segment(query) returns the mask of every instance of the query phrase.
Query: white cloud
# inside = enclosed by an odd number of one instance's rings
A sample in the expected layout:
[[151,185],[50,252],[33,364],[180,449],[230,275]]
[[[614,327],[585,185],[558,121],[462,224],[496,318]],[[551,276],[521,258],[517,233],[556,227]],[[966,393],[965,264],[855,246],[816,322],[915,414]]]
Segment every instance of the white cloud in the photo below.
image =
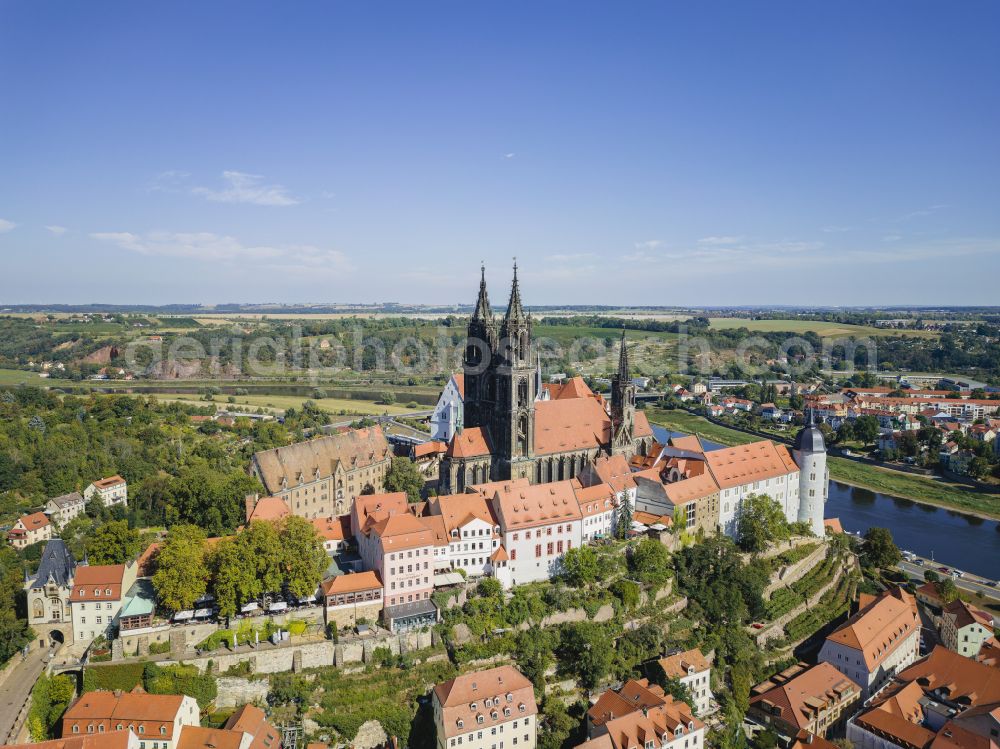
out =
[[189,172],[178,170],[166,170],[155,175],[146,189],[151,192],[161,192],[176,193],[185,190],[187,180],[191,176]]
[[654,240],[647,240],[634,243],[635,250],[642,251],[654,250],[662,245],[662,240],[652,239]]
[[57,225],[47,225],[45,228],[54,235],[59,236],[66,233],[69,230],[65,227]]
[[14,229],[17,225],[16,223],[0,218],[0,234],[8,232]]
[[703,245],[708,245],[712,246],[717,245],[731,245],[739,243],[743,240],[743,236],[709,236],[698,239],[698,244]]
[[89,235],[94,239],[113,244],[124,250],[147,256],[189,259],[212,263],[238,263],[242,265],[286,271],[300,270],[312,273],[323,272],[345,272],[351,270],[351,263],[345,254],[338,250],[321,248],[311,245],[245,245],[235,237],[207,232],[190,233],[155,231],[142,234],[127,232],[100,232]]
[[510,160],[508,159],[513,159],[517,153],[511,152],[504,154],[504,158]]
[[223,171],[222,178],[229,185],[220,190],[215,190],[205,187],[192,187],[192,193],[204,197],[212,202],[239,203],[270,206],[283,206],[296,205],[299,201],[290,195],[284,186],[278,185],[271,185],[263,184],[264,176],[235,171]]
[[903,237],[897,234],[892,234],[894,235],[889,235],[883,236],[882,241],[885,242],[896,242],[902,239]]
[[821,228],[820,230],[825,233],[842,233],[846,232],[851,231],[851,227],[847,226],[829,225]]

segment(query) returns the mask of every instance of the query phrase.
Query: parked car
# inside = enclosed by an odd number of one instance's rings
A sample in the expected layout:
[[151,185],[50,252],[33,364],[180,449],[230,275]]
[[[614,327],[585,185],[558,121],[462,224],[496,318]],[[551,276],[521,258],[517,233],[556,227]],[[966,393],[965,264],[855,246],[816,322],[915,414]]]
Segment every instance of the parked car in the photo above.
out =
[[938,572],[945,574],[950,574],[950,569],[947,567],[942,566],[938,568]]

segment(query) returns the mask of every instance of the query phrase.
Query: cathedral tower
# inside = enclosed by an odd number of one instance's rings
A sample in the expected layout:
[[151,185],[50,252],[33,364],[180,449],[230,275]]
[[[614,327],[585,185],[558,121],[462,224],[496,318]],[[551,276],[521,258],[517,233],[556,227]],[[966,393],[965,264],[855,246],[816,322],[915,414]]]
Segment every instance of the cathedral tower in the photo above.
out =
[[613,454],[624,454],[630,457],[634,450],[635,404],[635,387],[631,380],[624,326],[621,337],[618,370],[612,379],[611,396],[611,448]]
[[479,293],[475,309],[468,324],[466,349],[463,359],[464,389],[464,425],[469,427],[488,426],[495,408],[496,396],[494,377],[495,358],[498,347],[497,323],[490,304],[485,279],[485,267],[482,266]]
[[[499,462],[509,464],[510,477],[532,476],[534,448],[534,423],[537,382],[536,361],[533,351],[531,331],[532,323],[530,315],[526,314],[521,304],[516,262],[508,307],[500,327],[499,338],[499,357],[495,376],[497,397],[495,421],[491,433]],[[502,473],[507,474],[506,468],[501,468]]]

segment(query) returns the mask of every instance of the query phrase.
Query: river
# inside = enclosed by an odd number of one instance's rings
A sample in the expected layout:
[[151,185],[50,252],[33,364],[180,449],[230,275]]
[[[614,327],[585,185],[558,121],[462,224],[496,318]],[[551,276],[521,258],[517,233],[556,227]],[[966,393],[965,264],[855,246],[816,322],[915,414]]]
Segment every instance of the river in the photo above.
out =
[[[825,516],[839,518],[845,530],[863,534],[871,527],[885,527],[890,529],[898,546],[922,556],[940,561],[942,565],[968,571],[993,579],[1000,578],[1000,523],[963,514],[957,511],[919,504],[910,500],[831,481]],[[660,427],[653,427],[658,441],[664,441],[671,433]],[[722,445],[701,439],[706,450],[718,449]]]

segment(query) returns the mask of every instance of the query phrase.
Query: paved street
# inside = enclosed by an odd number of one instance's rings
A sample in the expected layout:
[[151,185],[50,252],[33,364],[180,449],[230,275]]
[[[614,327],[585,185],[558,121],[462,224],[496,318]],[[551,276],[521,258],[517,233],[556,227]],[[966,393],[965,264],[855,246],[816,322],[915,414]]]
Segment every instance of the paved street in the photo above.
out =
[[[952,578],[959,589],[976,593],[1000,602],[1000,588],[993,587],[988,579],[965,572],[962,578]],[[923,564],[904,560],[898,567],[911,577],[923,580],[925,570],[933,570],[943,577],[944,573],[940,571],[940,567],[946,567],[950,570],[957,569],[949,565],[927,559],[916,558]]]
[[0,743],[8,743],[15,738],[7,735],[12,729],[20,710],[28,696],[34,684],[45,667],[45,659],[50,651],[46,649],[34,649],[29,653],[28,657],[19,664],[0,689]]

